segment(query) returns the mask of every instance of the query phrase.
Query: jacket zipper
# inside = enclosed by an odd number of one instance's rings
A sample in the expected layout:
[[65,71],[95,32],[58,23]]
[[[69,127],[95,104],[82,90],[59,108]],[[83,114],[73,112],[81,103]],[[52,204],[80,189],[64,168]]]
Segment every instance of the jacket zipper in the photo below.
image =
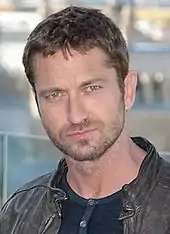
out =
[[53,215],[48,218],[47,219],[44,223],[44,226],[41,230],[39,234],[44,234],[51,225],[53,222],[56,216],[55,214]]

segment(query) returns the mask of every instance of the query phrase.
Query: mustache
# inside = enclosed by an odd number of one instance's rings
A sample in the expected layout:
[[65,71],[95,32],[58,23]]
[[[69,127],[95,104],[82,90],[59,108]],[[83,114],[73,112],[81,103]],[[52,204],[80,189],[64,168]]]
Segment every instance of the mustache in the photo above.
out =
[[87,120],[85,121],[85,120],[80,123],[76,124],[71,123],[73,124],[71,124],[66,126],[62,129],[62,133],[67,134],[69,134],[73,132],[80,131],[88,130],[93,128],[97,128],[98,125],[99,127],[99,121],[91,121]]
[[73,123],[66,127],[65,131],[66,129],[66,133],[67,132],[82,131],[88,128],[89,128],[90,124],[91,125],[88,120],[84,121],[86,120],[82,121],[81,123],[75,124]]

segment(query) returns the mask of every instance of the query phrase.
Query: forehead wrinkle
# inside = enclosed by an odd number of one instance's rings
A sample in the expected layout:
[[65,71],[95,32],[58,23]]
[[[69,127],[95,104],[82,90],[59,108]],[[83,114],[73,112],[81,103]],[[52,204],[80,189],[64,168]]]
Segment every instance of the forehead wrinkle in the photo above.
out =
[[[88,53],[83,54],[77,51],[73,51],[71,56],[67,59],[63,57],[62,51],[59,51],[52,55],[45,57],[41,54],[39,54],[35,55],[34,59],[35,63],[35,77],[38,77],[44,75],[39,71],[47,71],[47,76],[49,72],[49,77],[48,77],[44,80],[47,80],[46,85],[50,85],[50,79],[52,82],[57,80],[63,84],[61,85],[65,85],[67,86],[68,79],[69,77],[73,77],[72,82],[80,83],[93,78],[97,78],[98,74],[99,66],[102,65],[104,66],[102,67],[108,69],[108,59],[104,52],[102,50],[98,49],[93,49],[87,52]],[[52,68],[52,73],[50,66],[54,67],[54,71]],[[88,79],[84,76],[89,76],[89,78]],[[63,63],[60,61],[63,59]],[[71,86],[71,83],[69,83],[69,86]],[[62,86],[58,84],[57,84],[57,86]],[[94,61],[94,57],[95,59],[95,64]],[[81,74],[77,74],[77,72],[79,73]],[[80,78],[82,75],[82,79]],[[99,55],[101,56],[96,56]],[[48,61],[50,62],[45,62]],[[60,69],[57,68],[59,67]]]

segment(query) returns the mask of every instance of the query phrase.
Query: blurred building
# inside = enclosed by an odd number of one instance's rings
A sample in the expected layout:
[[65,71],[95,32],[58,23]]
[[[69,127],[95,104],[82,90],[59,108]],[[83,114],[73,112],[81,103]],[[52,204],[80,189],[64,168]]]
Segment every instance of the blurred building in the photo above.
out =
[[[47,15],[61,9],[69,4],[73,4],[94,7],[100,9],[114,20],[120,27],[127,41],[130,53],[130,69],[138,70],[138,82],[135,106],[128,114],[127,127],[132,135],[143,135],[152,141],[160,151],[170,151],[170,143],[169,145],[170,133],[169,123],[170,117],[170,21],[170,0],[153,0],[149,1],[143,0],[71,0],[1,0],[0,3],[0,108],[0,198],[4,199],[17,187],[38,174],[46,172],[52,168],[60,157],[60,154],[48,140],[41,124],[31,88],[28,84],[23,70],[22,59],[23,50],[27,37],[30,32],[37,24],[41,20]],[[23,173],[24,177],[20,177],[21,173]]]
[[[0,46],[1,52],[0,56],[1,84],[2,90],[5,90],[5,98],[1,98],[0,105],[5,109],[1,115],[5,121],[0,128],[7,131],[24,131],[27,133],[40,134],[44,134],[42,129],[33,97],[24,75],[22,60],[22,54],[26,39],[29,33],[45,15],[58,10],[69,4],[74,4],[99,8],[105,13],[109,15],[120,27],[128,43],[130,54],[130,68],[137,70],[139,76],[137,93],[135,106],[133,112],[133,118],[139,119],[138,112],[139,110],[147,114],[148,110],[159,111],[165,110],[168,114],[170,99],[169,94],[170,66],[170,27],[168,22],[170,21],[170,5],[169,1],[153,0],[151,1],[139,0],[72,0],[4,0],[0,4]],[[6,116],[11,112],[12,109],[14,114],[18,110],[16,116],[20,115],[22,125],[15,124],[15,117],[8,125]],[[162,149],[169,149],[169,146],[163,146]],[[159,121],[163,121],[163,116],[161,116]]]

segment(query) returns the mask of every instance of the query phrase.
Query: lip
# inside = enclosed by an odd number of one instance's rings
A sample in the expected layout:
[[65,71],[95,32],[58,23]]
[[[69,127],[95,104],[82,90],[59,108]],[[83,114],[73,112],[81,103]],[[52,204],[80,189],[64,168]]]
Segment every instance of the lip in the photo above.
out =
[[91,130],[77,131],[73,132],[69,134],[68,135],[68,136],[75,137],[79,137],[84,136],[90,133],[91,132],[95,131],[97,129],[89,129]]

